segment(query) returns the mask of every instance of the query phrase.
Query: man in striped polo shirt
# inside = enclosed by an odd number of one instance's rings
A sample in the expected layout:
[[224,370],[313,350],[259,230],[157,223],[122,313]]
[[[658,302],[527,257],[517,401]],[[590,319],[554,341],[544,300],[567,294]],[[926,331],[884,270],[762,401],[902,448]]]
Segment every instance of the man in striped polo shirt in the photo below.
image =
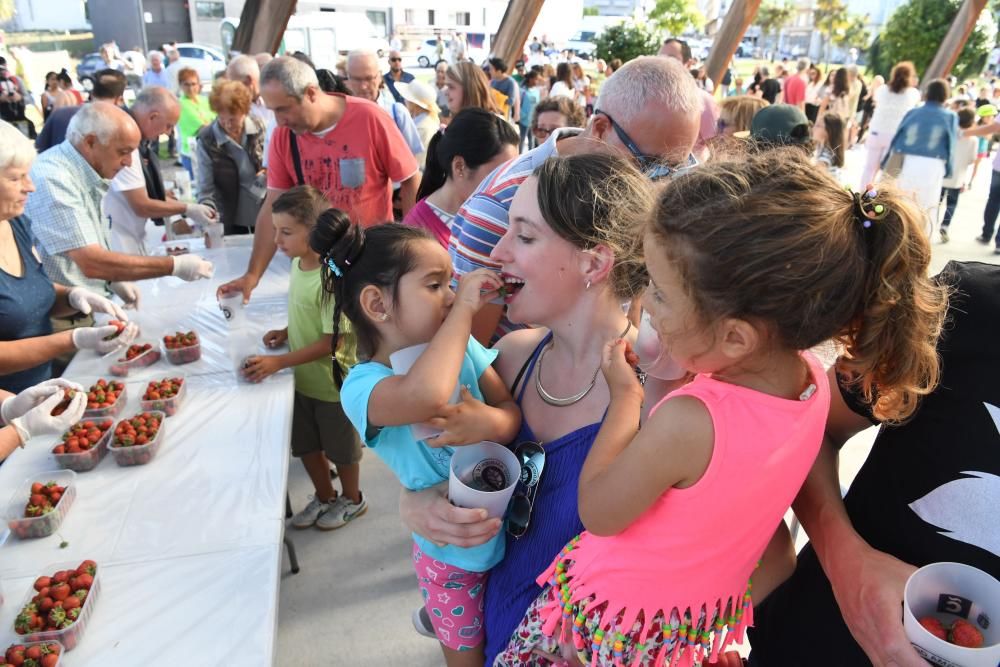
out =
[[[498,168],[486,178],[460,209],[453,222],[450,248],[456,283],[460,276],[479,268],[499,269],[499,265],[490,260],[491,253],[508,228],[508,214],[511,202],[519,186],[550,156],[619,151],[632,158],[651,179],[662,178],[694,164],[691,150],[698,136],[702,102],[695,81],[678,61],[657,57],[640,57],[626,64],[603,84],[593,116],[587,128],[561,128],[553,132],[545,143]],[[473,335],[485,345],[508,332],[523,327],[506,319],[502,301],[482,307],[473,322]]]

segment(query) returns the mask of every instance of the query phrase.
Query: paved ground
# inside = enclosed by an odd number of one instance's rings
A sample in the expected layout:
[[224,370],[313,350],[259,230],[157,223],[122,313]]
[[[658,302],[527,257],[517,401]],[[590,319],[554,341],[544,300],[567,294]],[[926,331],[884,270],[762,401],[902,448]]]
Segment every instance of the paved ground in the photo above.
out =
[[[279,598],[279,619],[277,664],[281,667],[328,666],[375,667],[393,666],[426,667],[443,664],[437,642],[416,635],[410,624],[410,610],[421,602],[409,562],[410,539],[397,515],[398,483],[376,456],[368,454],[362,463],[362,485],[370,504],[366,516],[340,530],[325,534],[317,530],[287,531],[297,547],[301,568],[300,575],[287,574],[287,558]],[[989,165],[983,165],[972,191],[962,195],[951,233],[952,241],[945,246],[935,242],[933,266],[935,273],[951,259],[993,261],[1000,259],[973,240],[979,232],[990,176]],[[841,466],[845,483],[853,478],[867,455],[874,433],[873,429],[860,434],[844,448]],[[302,508],[312,488],[299,462],[292,462],[288,488],[295,508]],[[865,150],[850,151],[846,173],[856,180]]]

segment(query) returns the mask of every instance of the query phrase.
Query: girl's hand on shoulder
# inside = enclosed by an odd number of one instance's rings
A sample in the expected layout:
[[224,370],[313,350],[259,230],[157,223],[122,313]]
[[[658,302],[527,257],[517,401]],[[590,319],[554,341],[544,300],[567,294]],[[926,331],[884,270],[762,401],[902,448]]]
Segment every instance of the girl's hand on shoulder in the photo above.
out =
[[263,341],[266,347],[271,348],[276,348],[282,346],[287,341],[288,337],[287,329],[283,329],[279,330],[271,330],[266,333],[263,338]]
[[483,306],[499,296],[500,291],[504,283],[497,272],[487,269],[478,269],[461,277],[453,306],[453,308],[469,308],[474,314]]
[[612,398],[619,397],[624,397],[630,394],[636,395],[641,401],[643,396],[643,389],[636,374],[635,368],[638,362],[638,358],[628,341],[619,338],[608,342],[604,348],[601,368],[609,388]]

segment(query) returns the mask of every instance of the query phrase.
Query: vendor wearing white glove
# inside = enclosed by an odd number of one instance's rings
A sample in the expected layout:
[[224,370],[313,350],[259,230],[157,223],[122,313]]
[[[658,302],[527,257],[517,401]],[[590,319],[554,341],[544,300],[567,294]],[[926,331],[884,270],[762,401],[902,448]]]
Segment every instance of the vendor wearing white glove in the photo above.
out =
[[188,204],[186,210],[185,214],[188,219],[204,230],[207,226],[218,221],[218,214],[212,207],[202,204]]
[[[61,379],[53,379],[31,387],[16,395],[0,390],[0,416],[4,425],[0,430],[0,461],[4,460],[16,447],[22,447],[33,437],[40,435],[61,433],[80,420],[86,408],[86,392],[81,385]],[[54,417],[51,413],[64,399],[64,389],[70,389],[76,392],[69,405],[62,414]]]
[[115,319],[122,321],[128,321],[128,317],[122,308],[107,298],[82,287],[73,287],[67,294],[67,301],[75,310],[84,315],[88,315],[94,312],[106,313]]
[[186,281],[192,281],[204,278],[211,278],[214,272],[214,268],[212,263],[196,255],[187,254],[172,257],[174,264],[172,274]]
[[138,310],[141,296],[141,291],[136,283],[129,281],[109,282],[109,289],[123,301],[123,308],[126,310]]
[[126,324],[124,328],[119,335],[117,326],[111,325],[78,328],[70,330],[72,343],[77,350],[92,350],[102,355],[117,349],[130,346],[138,334],[139,328],[132,322]]

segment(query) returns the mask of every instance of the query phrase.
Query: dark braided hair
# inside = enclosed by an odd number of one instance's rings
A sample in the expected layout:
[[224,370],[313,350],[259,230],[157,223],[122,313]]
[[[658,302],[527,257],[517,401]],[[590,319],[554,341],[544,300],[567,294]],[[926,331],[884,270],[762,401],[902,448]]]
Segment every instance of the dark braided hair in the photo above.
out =
[[369,359],[374,355],[379,339],[378,331],[361,310],[360,295],[365,286],[372,285],[389,291],[395,299],[401,277],[415,268],[415,255],[412,251],[413,242],[427,240],[435,242],[423,229],[395,223],[378,225],[366,230],[351,221],[348,215],[339,209],[330,208],[321,214],[311,232],[309,239],[310,247],[320,255],[322,283],[326,295],[332,295],[335,300],[333,319],[332,359],[334,379],[338,387],[342,386],[346,372],[335,357],[341,333],[340,323],[342,315],[351,322],[356,338],[359,359]]

